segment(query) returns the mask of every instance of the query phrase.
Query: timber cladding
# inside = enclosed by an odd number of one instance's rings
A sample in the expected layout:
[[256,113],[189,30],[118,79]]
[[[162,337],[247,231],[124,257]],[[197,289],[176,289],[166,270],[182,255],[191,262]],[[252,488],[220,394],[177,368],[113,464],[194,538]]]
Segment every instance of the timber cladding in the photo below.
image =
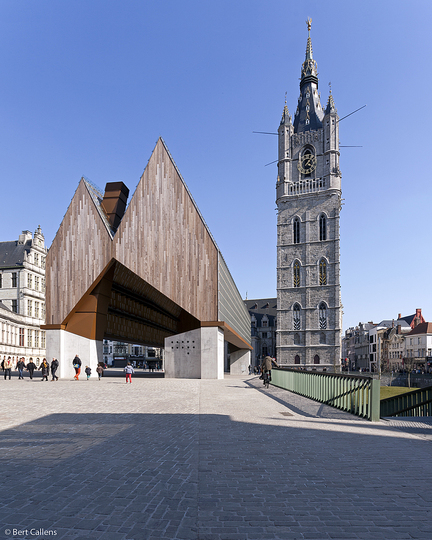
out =
[[160,138],[144,172],[114,238],[116,259],[193,316],[200,320],[215,320],[217,316],[218,278],[218,251],[176,167]]
[[[154,334],[152,341],[156,342],[171,329],[171,318],[155,311],[151,317],[147,311],[126,289],[139,295],[144,282],[150,286],[145,293],[147,300],[156,294],[158,303],[166,304],[166,311],[179,318],[179,311],[186,312],[199,321],[215,321],[218,315],[218,250],[163,141],[159,139],[135,192],[115,234],[101,207],[102,195],[97,193],[87,181],[81,180],[55,238],[48,252],[46,263],[46,308],[48,325],[57,325],[71,319],[71,314],[75,309],[83,313],[91,308],[82,308],[84,296],[92,294],[92,289],[110,264],[115,264],[111,301],[106,316],[109,333],[137,338],[142,321],[147,321]],[[99,308],[95,307],[88,312],[96,313]]]

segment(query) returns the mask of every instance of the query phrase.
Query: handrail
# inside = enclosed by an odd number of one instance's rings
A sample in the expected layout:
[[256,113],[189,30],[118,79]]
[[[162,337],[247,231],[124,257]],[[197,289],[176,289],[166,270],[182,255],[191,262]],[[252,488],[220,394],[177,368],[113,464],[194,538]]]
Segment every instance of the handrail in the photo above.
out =
[[273,368],[271,384],[328,405],[372,421],[378,421],[380,417],[380,382],[368,376],[347,375],[335,373],[304,371],[292,368]]
[[403,416],[432,416],[432,386],[429,386],[382,400],[380,406],[380,413],[381,417]]

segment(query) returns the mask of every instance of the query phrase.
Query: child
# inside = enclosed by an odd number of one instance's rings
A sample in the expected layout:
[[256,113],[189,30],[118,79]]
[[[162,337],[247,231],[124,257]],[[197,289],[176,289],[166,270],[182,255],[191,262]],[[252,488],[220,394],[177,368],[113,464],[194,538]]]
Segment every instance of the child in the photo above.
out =
[[87,380],[89,380],[91,373],[91,369],[88,365],[87,367],[86,365],[85,372],[87,376]]
[[102,379],[101,378],[102,375],[103,377],[103,372],[104,370],[101,364],[102,363],[99,363],[96,369],[96,371],[98,375],[98,380]]
[[134,374],[134,370],[129,361],[124,369],[124,370],[126,374],[126,383],[128,382],[128,378],[130,383],[132,382],[131,380],[131,376],[133,372]]

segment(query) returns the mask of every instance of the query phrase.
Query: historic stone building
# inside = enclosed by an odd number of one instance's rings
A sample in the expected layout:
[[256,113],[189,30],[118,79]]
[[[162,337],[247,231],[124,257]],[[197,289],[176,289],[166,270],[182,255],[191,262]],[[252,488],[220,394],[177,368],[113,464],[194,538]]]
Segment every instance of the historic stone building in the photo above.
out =
[[300,93],[293,123],[286,104],[278,131],[279,146],[278,151],[277,205],[278,211],[277,234],[277,303],[278,307],[277,338],[277,361],[283,365],[313,366],[319,369],[339,366],[341,355],[341,325],[339,219],[341,204],[341,173],[339,167],[339,132],[338,115],[331,92],[325,110],[321,105],[318,90],[317,64],[313,58],[310,32],[311,22],[309,19],[306,55],[301,71]]
[[15,359],[22,356],[26,358],[32,357],[37,364],[45,355],[45,331],[40,329],[45,321],[45,260],[47,252],[43,234],[39,225],[33,236],[29,230],[22,231],[17,240],[0,242],[0,357],[11,356]]

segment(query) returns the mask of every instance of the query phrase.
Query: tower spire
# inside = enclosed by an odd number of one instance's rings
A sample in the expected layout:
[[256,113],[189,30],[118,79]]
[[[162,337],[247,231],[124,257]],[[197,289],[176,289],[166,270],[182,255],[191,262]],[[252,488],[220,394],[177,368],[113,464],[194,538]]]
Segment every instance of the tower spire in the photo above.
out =
[[308,29],[308,35],[306,51],[305,60],[302,66],[301,75],[301,79],[300,88],[307,82],[312,81],[318,83],[318,79],[317,64],[315,60],[314,62],[313,56],[312,43],[310,34],[312,19],[308,18],[306,22]]
[[295,132],[310,131],[322,128],[322,120],[324,116],[318,92],[318,78],[317,63],[313,58],[312,43],[310,34],[312,19],[308,18],[306,22],[308,30],[308,35],[305,59],[302,65],[300,84],[300,95],[297,108],[294,119],[294,124]]

